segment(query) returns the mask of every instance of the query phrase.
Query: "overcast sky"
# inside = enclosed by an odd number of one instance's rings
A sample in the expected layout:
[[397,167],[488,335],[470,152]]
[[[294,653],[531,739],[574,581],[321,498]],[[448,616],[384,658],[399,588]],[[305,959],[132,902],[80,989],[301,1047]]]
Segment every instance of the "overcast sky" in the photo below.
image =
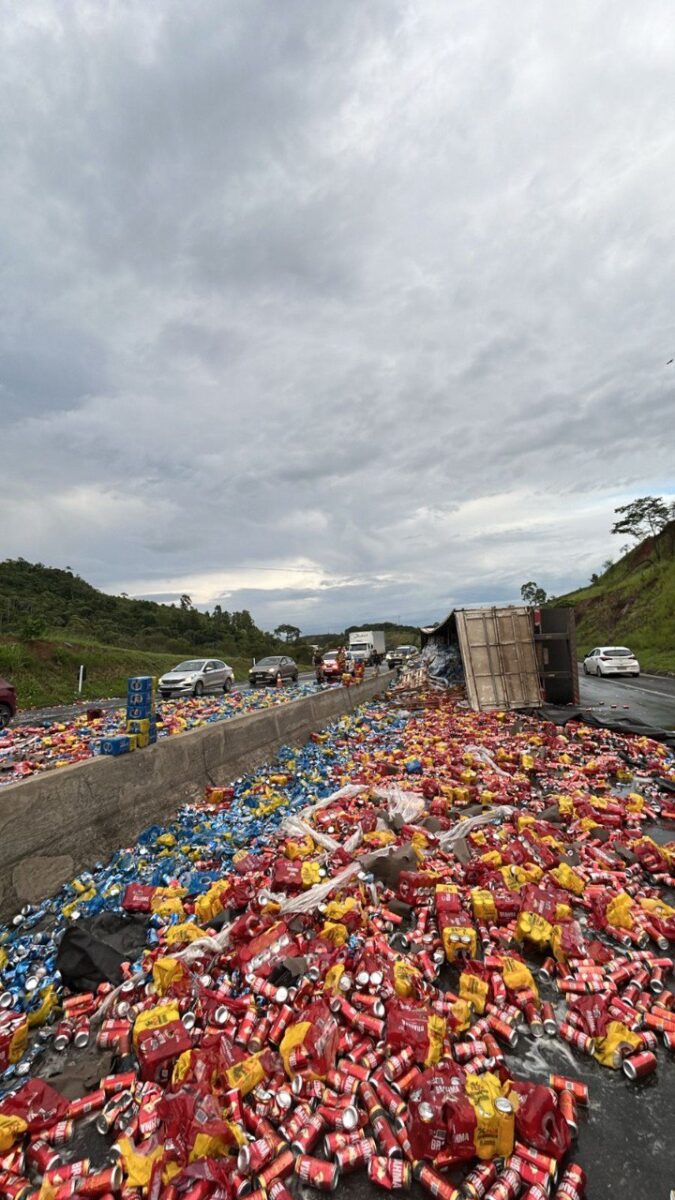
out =
[[371,619],[433,620],[455,604],[518,598],[520,583],[533,578],[556,594],[582,583],[622,544],[609,534],[614,507],[639,494],[675,494],[675,348],[675,24],[671,0],[569,0],[564,4],[503,0],[25,0],[1,8],[0,315],[1,557],[19,556],[73,569],[104,590],[169,599],[186,590],[199,605],[248,608],[265,629],[287,621],[313,632]]

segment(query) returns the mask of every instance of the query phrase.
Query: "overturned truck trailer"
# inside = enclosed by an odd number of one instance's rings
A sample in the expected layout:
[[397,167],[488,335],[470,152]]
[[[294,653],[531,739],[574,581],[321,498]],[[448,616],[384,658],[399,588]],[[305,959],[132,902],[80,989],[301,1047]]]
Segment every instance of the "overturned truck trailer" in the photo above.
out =
[[[463,680],[471,707],[476,710],[537,708],[545,697],[551,672],[546,669],[546,634],[542,627],[543,614],[535,614],[527,606],[492,606],[453,610],[445,620],[434,626],[420,629],[423,656],[428,664],[430,676],[436,676],[449,684]],[[565,640],[556,632],[556,650],[571,660],[564,674],[556,671],[556,703],[574,702],[578,698],[572,610],[564,610],[572,635]]]

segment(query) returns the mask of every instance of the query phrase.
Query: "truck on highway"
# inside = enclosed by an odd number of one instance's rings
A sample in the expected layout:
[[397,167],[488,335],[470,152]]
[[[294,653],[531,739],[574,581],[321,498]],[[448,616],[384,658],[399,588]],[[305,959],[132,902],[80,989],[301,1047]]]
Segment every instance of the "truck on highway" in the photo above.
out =
[[385,635],[383,630],[370,630],[350,633],[348,649],[350,654],[355,661],[361,661],[370,666],[374,661],[376,653],[382,659],[385,653]]

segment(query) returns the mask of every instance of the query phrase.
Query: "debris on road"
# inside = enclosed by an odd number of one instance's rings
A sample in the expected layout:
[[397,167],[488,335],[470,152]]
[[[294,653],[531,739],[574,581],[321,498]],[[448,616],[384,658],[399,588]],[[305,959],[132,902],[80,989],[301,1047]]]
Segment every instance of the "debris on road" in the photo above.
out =
[[[0,730],[0,785],[18,781],[39,772],[84,761],[100,753],[102,743],[134,733],[128,726],[127,711],[123,708],[105,711],[94,709],[68,721],[50,721],[45,725],[17,726]],[[312,684],[298,684],[276,691],[235,691],[227,694],[162,702],[158,715],[156,735],[159,739],[239,715],[263,709],[311,694],[316,690]],[[149,725],[147,733],[151,742],[153,733]]]
[[[577,1161],[574,1144],[594,1095],[581,1077],[595,1063],[639,1088],[673,1066],[675,1000],[671,988],[675,911],[665,900],[675,882],[675,843],[661,844],[649,833],[672,807],[675,763],[666,745],[574,723],[563,730],[539,718],[468,711],[450,693],[417,694],[414,711],[400,696],[369,704],[260,771],[208,792],[201,805],[187,805],[164,827],[156,826],[37,908],[25,908],[0,938],[3,992],[0,998],[0,1188],[16,1199],[39,1189],[44,1200],[115,1195],[159,1200],[286,1199],[296,1185],[329,1192],[356,1171],[387,1192],[417,1186],[440,1200],[573,1200],[584,1195],[587,1164]],[[548,1042],[563,1046],[571,1069],[532,1076],[531,1053]],[[73,1069],[80,1060],[88,1084],[73,1093]],[[67,959],[68,988],[56,966]]]

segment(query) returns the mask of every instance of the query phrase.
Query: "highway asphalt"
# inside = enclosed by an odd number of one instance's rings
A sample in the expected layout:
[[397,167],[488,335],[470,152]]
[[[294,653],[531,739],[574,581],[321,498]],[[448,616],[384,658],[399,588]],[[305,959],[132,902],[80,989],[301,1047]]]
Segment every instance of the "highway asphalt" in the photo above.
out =
[[[669,729],[675,729],[675,678],[643,674],[638,679],[585,677],[580,666],[580,692],[582,704],[590,707],[600,715],[604,709],[621,716],[639,719],[649,724]],[[123,698],[107,698],[45,708],[20,710],[13,725],[29,725],[68,720],[92,708],[111,709],[122,707],[125,702]],[[313,680],[313,671],[300,673],[299,679],[304,682]],[[239,690],[249,691],[249,684],[238,684]]]
[[675,728],[675,678],[644,674],[637,678],[600,678],[593,676],[585,676],[580,666],[580,695],[582,705],[591,707],[599,716],[605,710],[622,717],[637,718],[649,724],[670,730]]
[[[26,709],[20,709],[12,723],[14,726],[43,724],[70,720],[92,709],[98,708],[107,711],[113,709],[124,707],[126,700],[118,697],[93,700],[78,701],[72,704],[60,705],[42,708]],[[299,682],[308,682],[314,678],[314,672],[300,672],[299,677]],[[251,690],[250,685],[243,683],[238,683],[234,690],[245,692]],[[206,693],[205,699],[210,699],[210,693]],[[162,704],[161,697],[157,703]]]

